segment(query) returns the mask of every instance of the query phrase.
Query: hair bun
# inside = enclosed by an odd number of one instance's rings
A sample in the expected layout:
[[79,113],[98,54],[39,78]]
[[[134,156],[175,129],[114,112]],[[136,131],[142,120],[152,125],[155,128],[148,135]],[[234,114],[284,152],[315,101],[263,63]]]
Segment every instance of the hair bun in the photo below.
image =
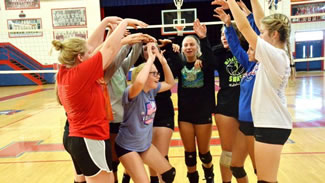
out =
[[53,40],[52,43],[52,44],[58,52],[60,50],[63,48],[63,43],[62,45],[61,41],[57,40]]

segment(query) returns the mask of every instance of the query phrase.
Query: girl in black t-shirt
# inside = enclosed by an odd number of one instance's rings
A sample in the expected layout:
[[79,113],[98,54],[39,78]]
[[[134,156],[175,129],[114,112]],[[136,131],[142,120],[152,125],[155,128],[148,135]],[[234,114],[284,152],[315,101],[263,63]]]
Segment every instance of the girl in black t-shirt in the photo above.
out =
[[[186,60],[179,64],[176,74],[178,78],[178,124],[185,151],[185,161],[188,171],[187,176],[190,182],[191,183],[198,183],[199,177],[196,165],[196,143],[197,143],[199,154],[207,183],[213,183],[214,181],[212,158],[210,151],[210,142],[212,131],[212,114],[215,106],[214,75],[214,69],[210,62],[214,61],[214,57],[208,41],[206,35],[207,30],[205,25],[201,25],[199,20],[194,21],[194,28],[195,32],[200,39],[192,35],[184,37],[182,44],[182,51]],[[195,66],[196,63],[202,63],[198,66]]]

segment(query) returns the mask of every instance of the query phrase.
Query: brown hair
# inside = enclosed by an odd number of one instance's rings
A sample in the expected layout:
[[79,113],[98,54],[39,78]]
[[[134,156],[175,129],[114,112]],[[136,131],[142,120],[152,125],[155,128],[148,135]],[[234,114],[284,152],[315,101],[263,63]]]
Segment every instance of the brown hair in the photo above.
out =
[[58,40],[53,40],[52,43],[56,50],[61,52],[60,53],[58,59],[61,64],[67,65],[71,66],[75,64],[77,55],[79,54],[84,55],[87,50],[86,43],[86,41],[82,39],[78,38],[71,38],[67,39],[62,42]]
[[[236,32],[236,34],[239,40],[241,45],[244,46],[242,45],[246,45],[248,44],[245,38],[239,30],[236,24],[237,23],[232,22],[232,24],[231,22],[232,26]],[[222,26],[221,31],[224,32],[225,30],[225,26]]]

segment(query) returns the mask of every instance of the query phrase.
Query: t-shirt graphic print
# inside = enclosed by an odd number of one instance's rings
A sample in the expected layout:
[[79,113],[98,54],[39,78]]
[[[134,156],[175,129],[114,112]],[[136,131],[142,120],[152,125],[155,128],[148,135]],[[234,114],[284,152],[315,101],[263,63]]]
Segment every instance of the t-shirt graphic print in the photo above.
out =
[[185,88],[200,88],[204,86],[204,74],[200,68],[198,69],[194,67],[193,67],[190,69],[189,70],[186,66],[181,70],[182,78],[182,87]]
[[229,86],[233,87],[236,86],[240,85],[240,83],[242,76],[245,71],[245,69],[240,65],[235,56],[234,56],[231,58],[226,59],[224,63],[226,66],[226,70],[229,75]]
[[148,125],[153,122],[155,114],[157,107],[156,109],[156,104],[154,100],[152,100],[150,101],[145,103],[145,111],[146,109],[145,113],[142,113],[143,117],[143,121],[145,125]]

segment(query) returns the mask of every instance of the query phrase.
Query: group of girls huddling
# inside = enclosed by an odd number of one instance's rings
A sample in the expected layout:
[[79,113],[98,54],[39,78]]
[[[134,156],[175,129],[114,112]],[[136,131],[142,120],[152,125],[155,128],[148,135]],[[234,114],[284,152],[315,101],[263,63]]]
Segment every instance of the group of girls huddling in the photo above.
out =
[[[196,20],[193,26],[196,34],[184,37],[181,48],[169,40],[157,40],[149,35],[141,33],[130,34],[127,30],[128,26],[145,28],[148,24],[135,19],[122,19],[118,17],[105,17],[87,40],[72,38],[62,41],[52,40],[53,46],[60,52],[59,59],[61,66],[57,75],[57,95],[66,112],[67,118],[64,136],[64,146],[71,156],[75,169],[74,183],[109,183],[117,182],[117,168],[120,162],[125,168],[122,183],[129,182],[131,178],[135,183],[163,182],[170,183],[174,181],[176,170],[168,161],[169,146],[174,128],[174,109],[171,97],[171,89],[175,84],[174,77],[178,79],[177,91],[178,99],[178,127],[185,150],[184,154],[187,171],[187,177],[190,183],[199,183],[199,177],[197,169],[197,153],[202,163],[205,181],[209,183],[214,183],[214,168],[210,151],[210,141],[212,133],[212,118],[214,114],[221,142],[222,151],[219,163],[223,183],[230,183],[233,175],[239,183],[247,183],[248,179],[243,166],[248,153],[252,162],[259,183],[276,183],[282,148],[291,133],[292,123],[286,105],[285,90],[290,72],[290,52],[289,48],[290,24],[289,18],[282,14],[273,14],[265,17],[264,12],[257,0],[251,0],[252,14],[242,1],[228,0],[214,0],[211,5],[221,5],[215,9],[215,15],[225,23],[221,35],[221,46],[211,47],[207,37],[207,27]],[[215,69],[219,74],[219,89],[216,103],[215,98]],[[133,65],[131,84],[127,85],[127,74]],[[231,23],[230,15],[225,13],[224,9],[230,9],[236,23]],[[150,179],[147,174],[144,164],[148,165],[150,172]],[[105,31],[108,26],[110,30],[105,37]]]

